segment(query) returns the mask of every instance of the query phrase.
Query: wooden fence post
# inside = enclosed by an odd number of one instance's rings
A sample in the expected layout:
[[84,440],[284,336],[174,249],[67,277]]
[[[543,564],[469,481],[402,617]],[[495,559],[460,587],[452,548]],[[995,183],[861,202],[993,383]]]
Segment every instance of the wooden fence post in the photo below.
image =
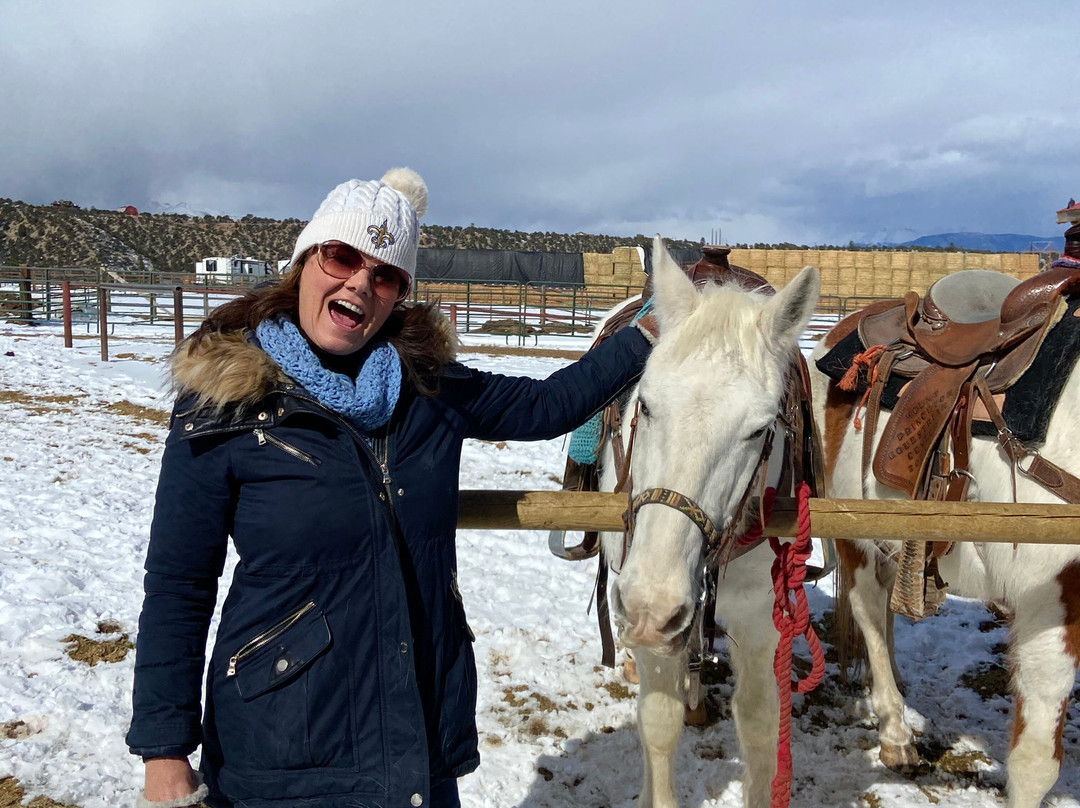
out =
[[174,343],[179,344],[184,338],[183,309],[183,286],[176,286],[173,293],[174,303]]
[[32,310],[33,304],[30,279],[31,275],[29,268],[24,267],[20,271],[20,277],[23,279],[18,282],[19,291],[17,296],[16,305],[16,310],[20,313],[18,317],[14,318],[12,322],[23,324],[29,324],[33,323],[33,314]]
[[71,302],[71,294],[70,281],[64,280],[62,284],[63,329],[64,331],[64,346],[67,348],[73,348],[73,333]]
[[98,290],[98,318],[101,361],[108,362],[108,318],[107,314],[108,304],[108,296],[107,291],[103,286],[99,285]]

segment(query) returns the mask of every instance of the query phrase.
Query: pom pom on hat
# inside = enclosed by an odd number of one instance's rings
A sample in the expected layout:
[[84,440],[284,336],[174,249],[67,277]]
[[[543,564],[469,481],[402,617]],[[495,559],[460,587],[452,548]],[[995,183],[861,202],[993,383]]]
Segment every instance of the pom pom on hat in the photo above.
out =
[[378,181],[348,180],[331,191],[298,237],[292,257],[293,265],[304,251],[317,244],[331,240],[339,241],[404,271],[411,282],[414,274],[419,236],[419,218],[427,209],[428,187],[416,172],[408,168],[392,168]]
[[426,213],[428,201],[428,189],[422,178],[414,170],[404,167],[392,168],[385,173],[380,181],[400,193],[410,202],[418,218],[422,218]]

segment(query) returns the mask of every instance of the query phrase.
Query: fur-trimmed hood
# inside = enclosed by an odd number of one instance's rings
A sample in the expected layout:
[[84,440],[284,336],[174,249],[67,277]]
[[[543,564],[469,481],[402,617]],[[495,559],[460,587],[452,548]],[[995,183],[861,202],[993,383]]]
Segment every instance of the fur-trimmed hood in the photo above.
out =
[[[212,406],[219,409],[229,406],[244,408],[256,404],[274,390],[292,381],[246,331],[209,332],[198,340],[190,337],[177,346],[170,358],[170,377],[172,389],[179,399],[195,395],[194,406],[199,409]],[[431,336],[425,352],[440,368],[455,360],[457,337],[448,319],[433,307],[427,310],[426,322],[419,324]],[[401,353],[402,348],[396,339],[391,339]]]

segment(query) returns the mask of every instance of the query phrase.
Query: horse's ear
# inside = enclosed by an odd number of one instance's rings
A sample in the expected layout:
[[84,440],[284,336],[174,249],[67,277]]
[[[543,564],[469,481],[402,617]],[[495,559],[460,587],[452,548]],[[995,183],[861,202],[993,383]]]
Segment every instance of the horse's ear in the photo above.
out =
[[669,332],[689,315],[699,303],[701,298],[693,284],[667,251],[660,236],[655,235],[652,251],[654,299],[655,310],[660,323],[660,333]]
[[809,324],[818,302],[820,286],[818,272],[813,266],[807,265],[783,288],[771,297],[761,312],[759,325],[777,353],[786,353],[798,340]]

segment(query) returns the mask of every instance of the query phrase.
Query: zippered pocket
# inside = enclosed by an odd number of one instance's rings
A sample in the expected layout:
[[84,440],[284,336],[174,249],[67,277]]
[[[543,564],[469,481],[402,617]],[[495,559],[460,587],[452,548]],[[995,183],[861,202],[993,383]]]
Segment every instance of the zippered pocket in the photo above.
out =
[[324,615],[317,607],[314,601],[309,601],[251,639],[230,657],[225,675],[235,680],[238,691],[244,700],[250,700],[290,680],[306,668],[331,644],[331,634]]
[[295,447],[272,434],[261,428],[255,428],[253,433],[257,439],[259,446],[263,446],[268,444],[276,447],[284,451],[293,457],[314,466],[321,465],[321,460]]

